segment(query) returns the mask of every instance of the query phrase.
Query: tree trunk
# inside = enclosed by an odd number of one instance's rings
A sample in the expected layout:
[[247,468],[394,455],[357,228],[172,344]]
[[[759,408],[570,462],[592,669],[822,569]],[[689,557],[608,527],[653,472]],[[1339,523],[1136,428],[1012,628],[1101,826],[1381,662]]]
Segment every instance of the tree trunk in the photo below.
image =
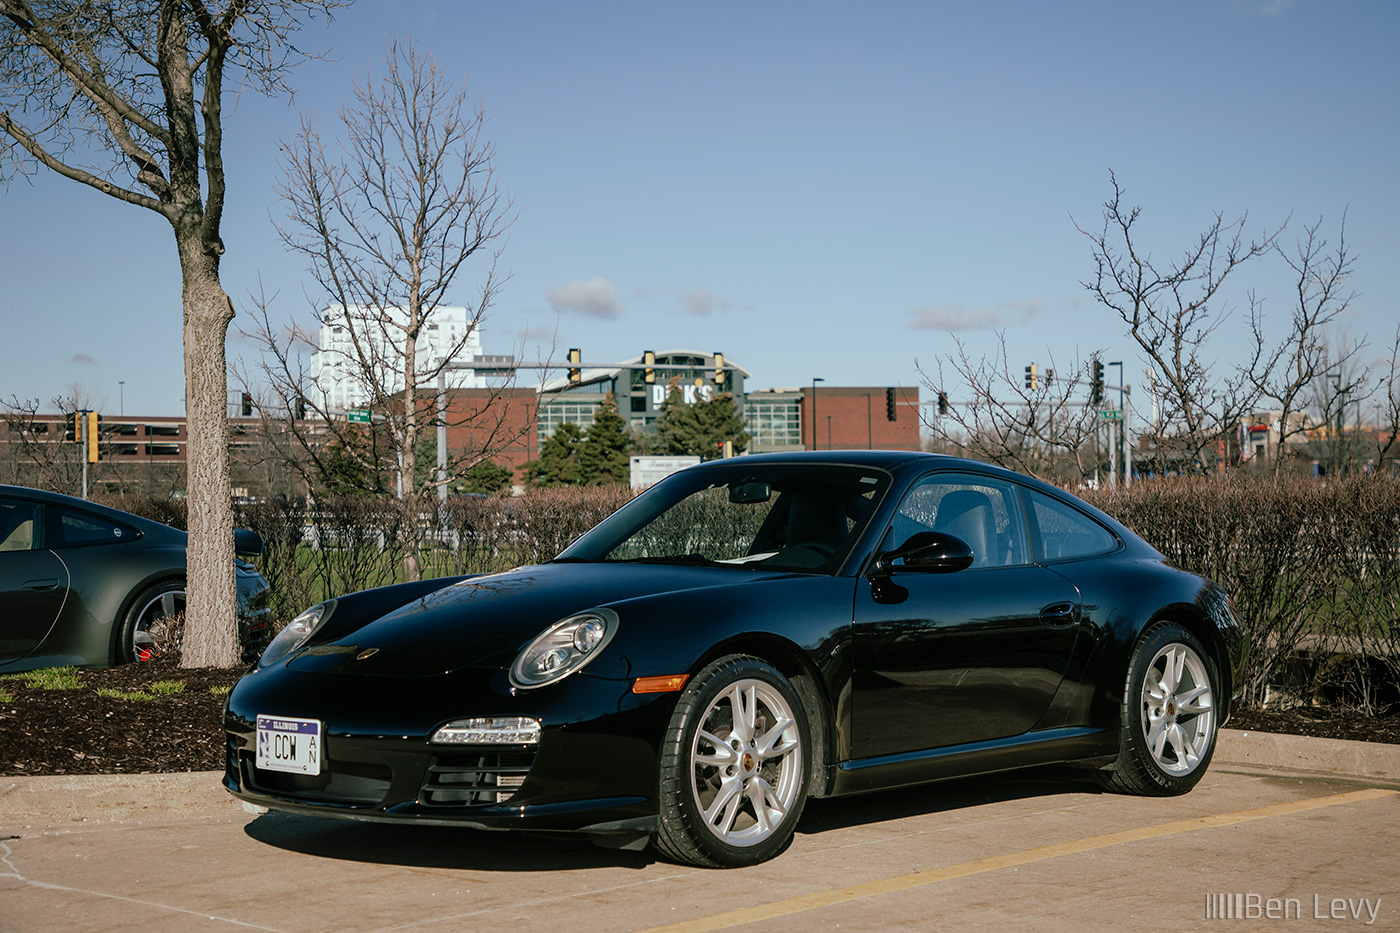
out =
[[237,602],[233,555],[233,527],[227,442],[227,387],[225,337],[234,310],[219,281],[216,257],[208,255],[197,234],[182,236],[177,230],[177,243],[181,257],[187,437],[186,461],[189,526],[187,553],[187,593],[184,646],[181,667],[236,667],[240,659],[236,612]]

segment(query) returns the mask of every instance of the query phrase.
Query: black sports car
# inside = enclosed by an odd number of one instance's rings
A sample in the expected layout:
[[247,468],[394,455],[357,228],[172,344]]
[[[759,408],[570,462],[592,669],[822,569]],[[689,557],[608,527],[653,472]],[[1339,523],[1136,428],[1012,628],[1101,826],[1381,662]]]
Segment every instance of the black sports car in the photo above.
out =
[[887,450],[740,457],[701,465],[668,477],[599,524],[547,564],[457,580],[436,580],[367,591],[318,604],[289,625],[229,696],[226,788],[244,800],[282,810],[361,819],[592,833],[605,845],[655,846],[671,859],[707,866],[741,866],[771,858],[790,840],[805,800],[1054,762],[1083,762],[1124,792],[1182,794],[1201,779],[1246,651],[1227,596],[1215,583],[1167,566],[1159,553],[1114,520],[1056,488],[997,468],[950,457]]
[[[186,532],[141,517],[68,496],[28,488],[0,485],[0,674],[57,666],[104,667],[149,658],[154,644],[153,631],[185,609]],[[241,640],[250,662],[271,638],[267,582],[251,564],[235,559]],[[237,553],[250,556],[262,552],[262,540],[250,531],[238,530],[234,536]]]

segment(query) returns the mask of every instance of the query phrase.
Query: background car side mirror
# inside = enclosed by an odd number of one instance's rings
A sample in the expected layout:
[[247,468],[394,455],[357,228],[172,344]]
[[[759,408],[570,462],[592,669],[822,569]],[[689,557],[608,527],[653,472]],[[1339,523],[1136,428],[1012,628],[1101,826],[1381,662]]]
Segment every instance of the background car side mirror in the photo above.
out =
[[974,554],[970,546],[960,538],[942,532],[928,531],[915,534],[897,548],[881,555],[876,561],[875,570],[879,573],[889,573],[897,570],[936,573],[956,572],[970,567],[974,560]]

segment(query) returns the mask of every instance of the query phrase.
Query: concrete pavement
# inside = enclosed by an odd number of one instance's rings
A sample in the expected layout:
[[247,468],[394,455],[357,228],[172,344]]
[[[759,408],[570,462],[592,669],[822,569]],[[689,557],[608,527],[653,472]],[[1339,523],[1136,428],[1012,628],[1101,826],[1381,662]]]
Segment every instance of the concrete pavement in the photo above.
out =
[[1225,731],[1211,771],[1191,795],[1164,800],[1102,794],[1075,771],[1045,769],[853,798],[810,802],[792,847],[772,863],[740,871],[702,871],[657,861],[652,854],[599,850],[583,839],[362,824],[275,813],[252,814],[220,789],[216,774],[0,778],[0,930],[178,930],[233,927],[284,931],[433,929],[618,930],[814,929],[926,929],[1116,931],[1132,926],[1217,929],[1234,906],[1297,929],[1400,929],[1400,747]]

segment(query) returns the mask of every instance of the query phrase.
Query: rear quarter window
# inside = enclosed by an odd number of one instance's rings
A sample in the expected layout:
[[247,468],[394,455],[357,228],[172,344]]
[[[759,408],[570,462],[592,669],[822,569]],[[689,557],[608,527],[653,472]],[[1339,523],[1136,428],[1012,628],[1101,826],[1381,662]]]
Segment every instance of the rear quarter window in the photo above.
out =
[[1038,492],[1027,490],[1031,506],[1031,516],[1038,530],[1040,554],[1045,561],[1065,560],[1105,554],[1117,549],[1118,538],[1093,519],[1069,505]]
[[57,520],[50,525],[55,533],[47,543],[49,547],[64,548],[120,543],[135,540],[138,536],[131,528],[91,514],[67,509],[58,509]]

